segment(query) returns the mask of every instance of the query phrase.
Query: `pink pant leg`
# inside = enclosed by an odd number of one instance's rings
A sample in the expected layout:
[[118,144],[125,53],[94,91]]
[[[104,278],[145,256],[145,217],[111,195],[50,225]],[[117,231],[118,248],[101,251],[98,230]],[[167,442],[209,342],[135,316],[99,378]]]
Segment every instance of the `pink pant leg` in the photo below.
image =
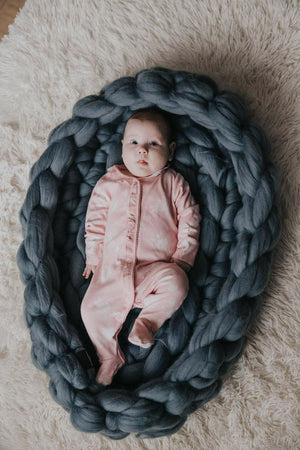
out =
[[143,308],[136,320],[128,339],[131,342],[146,348],[152,345],[154,336],[163,323],[172,316],[175,311],[181,306],[187,295],[189,287],[189,283],[188,278],[184,270],[175,263],[163,262],[159,261],[140,268],[137,265],[136,272],[136,299],[133,306],[138,306]]
[[96,377],[97,382],[106,385],[111,383],[113,377],[117,370],[125,364],[125,358],[117,339],[118,334],[121,329],[128,312],[128,306],[124,305],[121,300],[122,292],[118,292],[118,298],[116,298],[116,294],[110,297],[103,295],[103,290],[97,286],[96,276],[91,282],[86,294],[83,299],[81,306],[81,316],[86,329],[94,346],[101,365],[98,373]]
[[103,286],[97,284],[97,271],[81,304],[81,314],[83,322],[97,353],[101,365],[96,380],[100,383],[106,385],[111,383],[113,377],[117,370],[125,364],[125,357],[119,345],[117,337],[131,308],[138,307],[143,308],[134,325],[130,334],[132,343],[145,347],[152,345],[154,335],[162,325],[180,306],[186,297],[189,285],[187,275],[176,263],[156,262],[143,267],[136,266],[135,287],[135,298],[133,304],[129,305],[122,301],[123,292],[117,281],[110,286],[110,295],[104,295]]

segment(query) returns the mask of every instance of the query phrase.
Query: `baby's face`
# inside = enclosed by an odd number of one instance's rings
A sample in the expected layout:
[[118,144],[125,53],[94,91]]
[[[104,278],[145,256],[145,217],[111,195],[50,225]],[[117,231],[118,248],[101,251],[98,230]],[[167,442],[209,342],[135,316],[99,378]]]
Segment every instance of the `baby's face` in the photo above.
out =
[[175,148],[175,142],[168,143],[166,137],[166,131],[163,125],[156,120],[145,118],[141,120],[133,118],[128,121],[125,128],[122,143],[122,156],[125,167],[135,176],[142,177],[149,176],[158,170],[162,169],[166,165],[167,161],[172,161]]

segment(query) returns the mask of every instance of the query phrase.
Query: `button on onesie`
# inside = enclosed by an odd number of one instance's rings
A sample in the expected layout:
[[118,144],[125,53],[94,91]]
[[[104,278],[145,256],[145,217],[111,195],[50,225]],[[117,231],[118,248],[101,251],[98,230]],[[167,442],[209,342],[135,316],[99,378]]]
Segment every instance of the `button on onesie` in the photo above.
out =
[[86,329],[94,345],[101,364],[96,379],[103,384],[110,384],[113,376],[120,367],[125,364],[125,357],[118,343],[117,337],[130,310],[137,307],[142,309],[134,324],[128,339],[132,344],[148,347],[152,345],[155,334],[167,319],[179,308],[186,297],[189,287],[188,278],[185,271],[175,262],[170,259],[183,261],[192,268],[199,246],[200,219],[199,205],[195,203],[190,191],[189,185],[183,176],[168,166],[147,177],[134,177],[123,164],[111,166],[105,175],[100,178],[93,189],[87,210],[85,225],[86,264],[97,266],[81,305],[81,316]]

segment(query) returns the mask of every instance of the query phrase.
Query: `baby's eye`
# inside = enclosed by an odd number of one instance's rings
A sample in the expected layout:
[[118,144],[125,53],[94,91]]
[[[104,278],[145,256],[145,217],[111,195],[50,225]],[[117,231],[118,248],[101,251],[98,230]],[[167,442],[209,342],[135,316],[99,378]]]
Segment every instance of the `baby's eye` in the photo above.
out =
[[150,145],[155,146],[159,145],[158,144],[156,141],[152,141],[151,140]]
[[137,141],[135,140],[131,140],[130,143],[135,145],[136,143],[137,145]]

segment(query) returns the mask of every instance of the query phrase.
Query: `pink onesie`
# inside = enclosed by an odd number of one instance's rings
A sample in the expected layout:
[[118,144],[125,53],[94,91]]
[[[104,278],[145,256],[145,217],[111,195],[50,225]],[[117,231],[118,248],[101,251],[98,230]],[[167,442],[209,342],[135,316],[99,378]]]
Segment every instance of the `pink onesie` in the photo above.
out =
[[[94,188],[88,205],[85,224],[86,264],[97,266],[81,305],[81,316],[86,329],[94,345],[101,364],[98,374],[109,383],[116,372],[125,362],[124,355],[118,343],[117,336],[130,310],[136,307],[143,308],[136,321],[130,335],[132,344],[136,333],[145,335],[145,341],[152,341],[155,334],[163,324],[180,306],[186,297],[189,286],[188,278],[184,270],[176,263],[171,261],[171,257],[188,263],[192,268],[199,246],[200,219],[199,206],[192,197],[189,185],[183,176],[167,165],[150,176],[144,177],[134,177],[123,164],[111,166],[105,175],[100,178]],[[145,347],[150,346],[138,344]]]

